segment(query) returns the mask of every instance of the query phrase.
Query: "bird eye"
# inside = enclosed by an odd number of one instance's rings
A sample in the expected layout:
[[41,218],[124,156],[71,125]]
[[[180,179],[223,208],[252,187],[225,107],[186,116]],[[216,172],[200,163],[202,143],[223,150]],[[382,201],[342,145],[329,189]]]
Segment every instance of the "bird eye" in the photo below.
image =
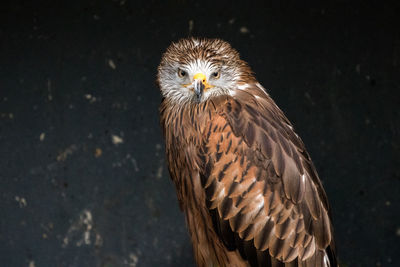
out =
[[187,72],[181,69],[178,69],[178,76],[181,78],[185,77],[187,73],[185,73]]
[[215,79],[219,79],[220,77],[220,71],[217,71],[212,73],[212,77]]

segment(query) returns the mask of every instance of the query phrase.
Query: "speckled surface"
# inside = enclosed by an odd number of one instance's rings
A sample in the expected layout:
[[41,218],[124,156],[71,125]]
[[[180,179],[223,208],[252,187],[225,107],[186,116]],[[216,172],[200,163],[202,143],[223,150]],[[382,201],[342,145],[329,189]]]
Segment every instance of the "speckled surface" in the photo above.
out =
[[171,41],[191,34],[225,39],[231,43],[251,65],[257,76],[292,122],[305,143],[318,169],[333,208],[337,242],[342,266],[399,266],[400,240],[400,143],[399,139],[400,43],[400,31],[395,25],[400,10],[398,4],[337,3],[308,6],[295,1],[272,5],[242,3],[238,5],[207,2],[170,1],[160,4],[150,1],[140,3],[121,0],[110,1],[34,1],[12,1],[1,5],[0,14],[0,266],[194,266],[191,249],[184,222],[164,161],[163,142],[158,120],[159,93],[155,83],[156,69],[163,51]]

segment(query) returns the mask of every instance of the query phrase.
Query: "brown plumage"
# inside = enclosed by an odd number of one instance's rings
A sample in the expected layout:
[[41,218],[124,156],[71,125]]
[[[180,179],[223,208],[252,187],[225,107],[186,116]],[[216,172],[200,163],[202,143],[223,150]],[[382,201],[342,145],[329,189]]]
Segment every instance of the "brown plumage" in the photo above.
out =
[[164,132],[167,159],[171,177],[175,184],[180,205],[184,212],[192,241],[195,258],[199,266],[337,266],[333,237],[333,231],[327,198],[314,166],[301,140],[295,133],[291,124],[260,84],[256,80],[247,64],[239,58],[239,54],[226,42],[216,39],[196,39],[192,38],[173,43],[164,54],[158,70],[158,81],[163,97],[160,109],[161,124]]

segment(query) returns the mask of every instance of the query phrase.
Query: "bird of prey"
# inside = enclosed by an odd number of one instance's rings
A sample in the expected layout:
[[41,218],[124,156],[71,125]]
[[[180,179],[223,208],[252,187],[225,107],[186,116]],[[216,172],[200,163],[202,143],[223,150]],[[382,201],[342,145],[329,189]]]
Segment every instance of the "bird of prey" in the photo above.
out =
[[239,53],[226,42],[218,39],[187,38],[171,44],[163,55],[158,70],[157,80],[163,98],[160,108],[160,119],[165,139],[166,154],[170,175],[175,185],[180,206],[184,213],[192,242],[195,259],[198,266],[216,267],[271,266],[337,266],[330,210],[326,195],[314,166],[301,139],[294,131],[292,125],[265,90],[256,79],[248,64],[240,58]]

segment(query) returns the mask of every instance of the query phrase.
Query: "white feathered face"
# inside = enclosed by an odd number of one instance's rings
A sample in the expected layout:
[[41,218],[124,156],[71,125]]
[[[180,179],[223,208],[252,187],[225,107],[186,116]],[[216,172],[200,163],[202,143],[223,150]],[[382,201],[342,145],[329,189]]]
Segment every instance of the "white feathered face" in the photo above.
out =
[[239,58],[239,54],[227,43],[221,40],[215,39],[184,39],[171,45],[164,54],[158,70],[158,81],[162,95],[172,101],[180,103],[194,102],[198,103],[206,100],[211,97],[223,94],[230,94],[236,88],[238,83],[248,76],[252,76],[251,72],[246,63]]

